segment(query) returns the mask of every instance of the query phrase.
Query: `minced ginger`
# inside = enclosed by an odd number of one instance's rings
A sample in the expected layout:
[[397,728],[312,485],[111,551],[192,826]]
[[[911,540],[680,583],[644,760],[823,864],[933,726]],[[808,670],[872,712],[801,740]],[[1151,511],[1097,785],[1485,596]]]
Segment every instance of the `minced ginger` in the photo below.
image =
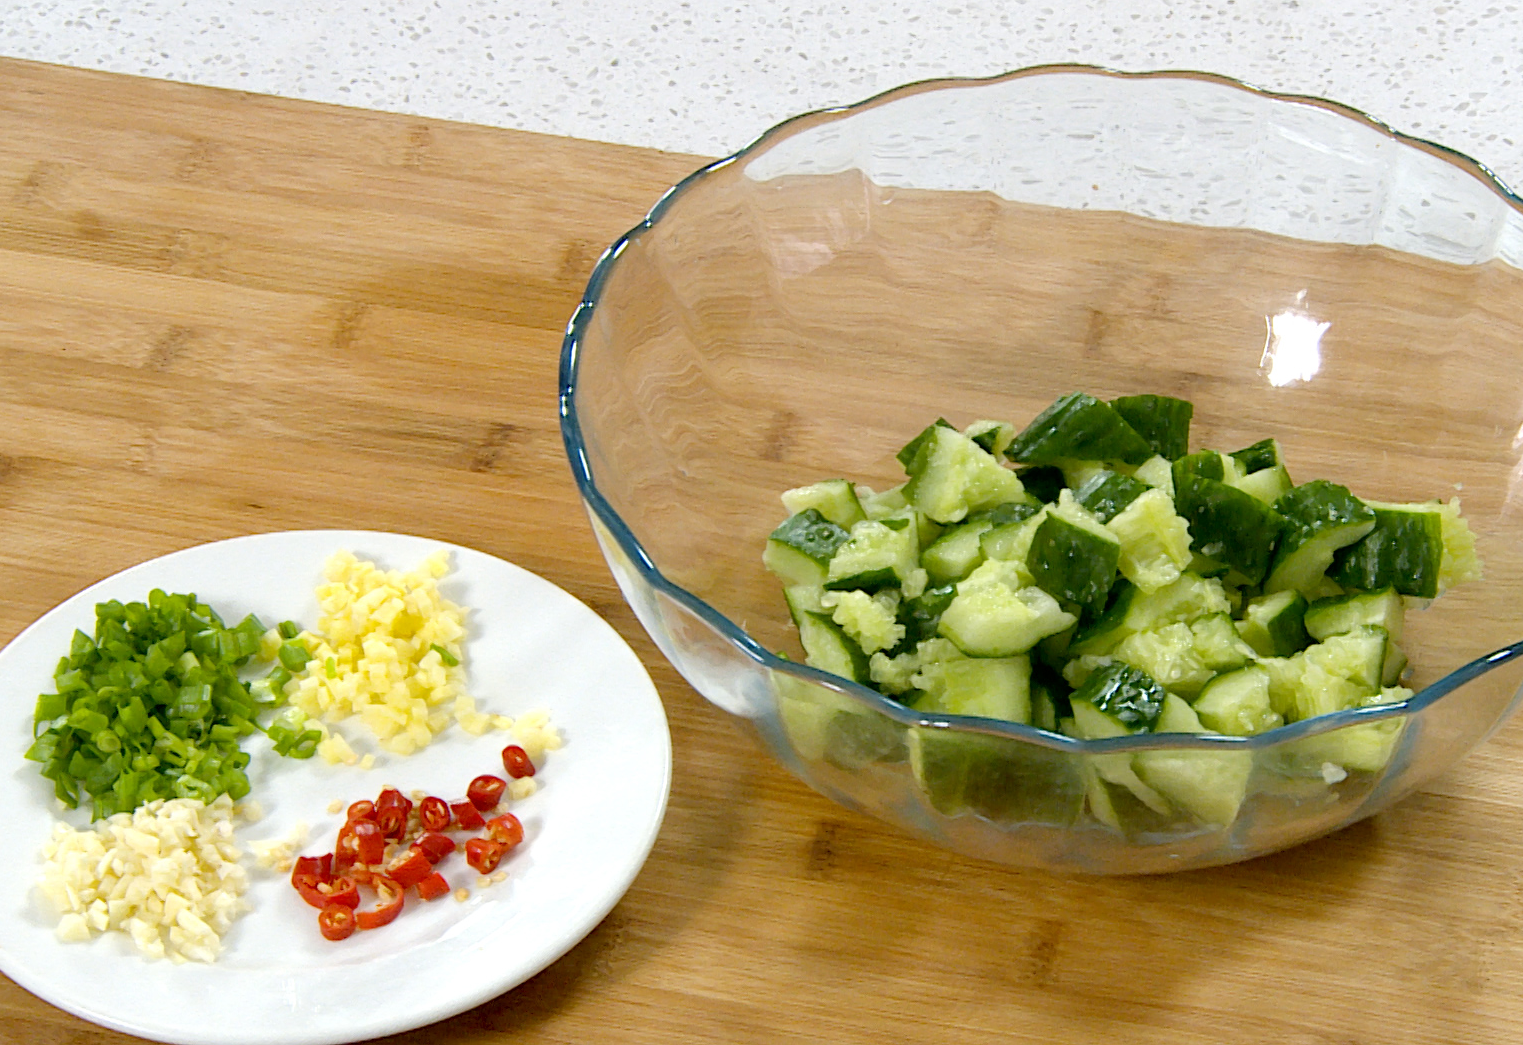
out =
[[[316,590],[320,613],[316,628],[299,634],[313,658],[285,687],[288,703],[308,715],[325,735],[317,750],[329,763],[363,763],[344,738],[323,726],[358,716],[386,751],[406,756],[426,746],[453,721],[473,736],[514,725],[510,717],[481,712],[466,689],[463,649],[466,610],[439,595],[438,581],[449,573],[447,550],[433,552],[411,571],[385,570],[346,551],[337,552],[324,563],[325,580]],[[266,645],[279,646],[277,632],[266,636]]]

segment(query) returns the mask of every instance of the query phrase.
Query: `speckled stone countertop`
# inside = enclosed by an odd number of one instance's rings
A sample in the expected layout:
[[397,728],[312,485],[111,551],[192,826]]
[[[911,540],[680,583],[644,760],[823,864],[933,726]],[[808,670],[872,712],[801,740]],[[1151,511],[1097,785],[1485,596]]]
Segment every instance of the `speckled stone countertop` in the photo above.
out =
[[0,54],[285,96],[716,156],[733,151],[779,120],[805,110],[849,103],[904,82],[934,77],[986,75],[1033,64],[1079,62],[1130,70],[1193,68],[1226,74],[1268,89],[1327,97],[1354,106],[1401,130],[1468,153],[1513,186],[1523,185],[1523,58],[1523,8],[1505,0],[1072,0],[854,0],[828,4],[556,0],[514,5],[492,0],[396,0],[316,6],[300,0],[5,0],[0,21]]

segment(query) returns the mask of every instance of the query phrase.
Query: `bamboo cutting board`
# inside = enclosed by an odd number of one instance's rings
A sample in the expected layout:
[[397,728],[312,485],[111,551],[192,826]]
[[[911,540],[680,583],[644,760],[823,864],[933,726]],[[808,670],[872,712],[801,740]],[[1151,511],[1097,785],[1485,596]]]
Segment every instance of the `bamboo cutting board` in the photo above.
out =
[[[700,159],[12,62],[0,62],[0,641],[102,575],[191,544],[259,531],[314,528],[393,529],[474,547],[523,565],[573,593],[610,620],[650,667],[671,721],[675,762],[670,811],[650,860],[626,897],[588,938],[538,977],[473,1011],[394,1039],[408,1042],[857,1043],[977,1041],[1285,1045],[1523,1041],[1523,727],[1515,723],[1428,790],[1337,836],[1246,865],[1167,877],[1091,881],[997,868],[937,850],[828,803],[786,775],[671,671],[624,605],[592,539],[563,459],[554,397],[559,339],[598,253]],[[130,1040],[75,1019],[0,978],[0,1042],[86,1045]],[[31,854],[12,853],[12,866],[29,873]]]

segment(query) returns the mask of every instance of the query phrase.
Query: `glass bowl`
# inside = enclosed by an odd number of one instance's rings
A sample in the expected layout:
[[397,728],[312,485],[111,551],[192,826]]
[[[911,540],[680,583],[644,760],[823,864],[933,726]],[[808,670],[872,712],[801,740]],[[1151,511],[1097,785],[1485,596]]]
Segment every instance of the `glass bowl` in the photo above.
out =
[[[780,762],[821,793],[942,846],[998,862],[1088,873],[1151,873],[1233,862],[1294,845],[1378,812],[1444,770],[1499,726],[1516,704],[1523,621],[1523,204],[1477,163],[1325,100],[1277,95],[1198,73],[1133,74],[1068,66],[906,86],[851,107],[799,116],[681,182],[601,258],[565,337],[560,377],[563,436],[573,471],[612,573],[654,642],[699,693],[748,725]],[[1079,389],[1100,397],[1157,392],[1194,401],[1191,445],[1228,449],[1275,436],[1294,475],[1330,479],[1376,501],[1461,496],[1486,572],[1406,617],[1413,697],[1403,703],[1338,712],[1246,738],[1168,734],[1081,741],[1014,723],[918,713],[862,686],[802,665],[779,583],[760,563],[767,535],[785,516],[780,491],[832,477],[885,489],[905,480],[894,452],[939,415],[960,426],[985,417],[1023,425],[1058,396]],[[1251,762],[1244,802],[1229,823],[1210,823],[1179,809],[1151,810],[1102,783],[1113,809],[1091,793],[1098,772],[1142,758],[1190,766]],[[1327,746],[1358,735],[1389,746],[1383,769],[1349,769],[1326,760]]]

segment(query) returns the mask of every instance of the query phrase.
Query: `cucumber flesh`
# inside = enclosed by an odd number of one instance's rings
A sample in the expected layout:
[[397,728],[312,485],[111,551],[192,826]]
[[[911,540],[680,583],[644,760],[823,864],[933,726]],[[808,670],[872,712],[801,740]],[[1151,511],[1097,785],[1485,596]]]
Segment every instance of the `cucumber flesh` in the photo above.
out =
[[978,716],[1030,725],[1032,715],[1030,686],[1031,666],[1028,657],[1016,656],[1007,658],[960,658],[924,664],[912,681],[923,694],[914,704],[915,710],[957,715]]
[[972,511],[1023,499],[1023,487],[1017,475],[964,435],[952,428],[933,425],[924,433],[906,470],[909,477],[903,489],[908,502],[936,523],[945,524],[961,521]]
[[823,607],[820,589],[804,586],[785,588],[785,600],[795,624],[809,665],[858,683],[866,683],[869,679],[868,657],[857,643],[851,640]]
[[1283,718],[1274,711],[1270,699],[1270,676],[1268,671],[1257,664],[1251,664],[1237,670],[1218,675],[1208,682],[1193,703],[1193,708],[1203,726],[1208,730],[1227,735],[1247,736],[1283,725]]
[[851,483],[843,479],[832,479],[785,491],[781,496],[784,506],[795,515],[812,508],[825,518],[846,531],[867,517],[856,491]]
[[1063,610],[1054,598],[1039,587],[1022,585],[1024,570],[1018,564],[989,559],[957,585],[955,595],[942,614],[938,626],[939,632],[969,656],[1007,657],[1028,652],[1041,639],[1064,630],[1076,621],[1075,616]]
[[[1210,826],[1224,827],[1233,823],[1245,798],[1252,765],[1252,755],[1245,751],[1146,751],[1134,756],[1134,768],[1142,781],[1173,803]],[[1175,694],[1169,694],[1164,701],[1157,727],[1158,732],[1201,733],[1207,730],[1191,706]]]

